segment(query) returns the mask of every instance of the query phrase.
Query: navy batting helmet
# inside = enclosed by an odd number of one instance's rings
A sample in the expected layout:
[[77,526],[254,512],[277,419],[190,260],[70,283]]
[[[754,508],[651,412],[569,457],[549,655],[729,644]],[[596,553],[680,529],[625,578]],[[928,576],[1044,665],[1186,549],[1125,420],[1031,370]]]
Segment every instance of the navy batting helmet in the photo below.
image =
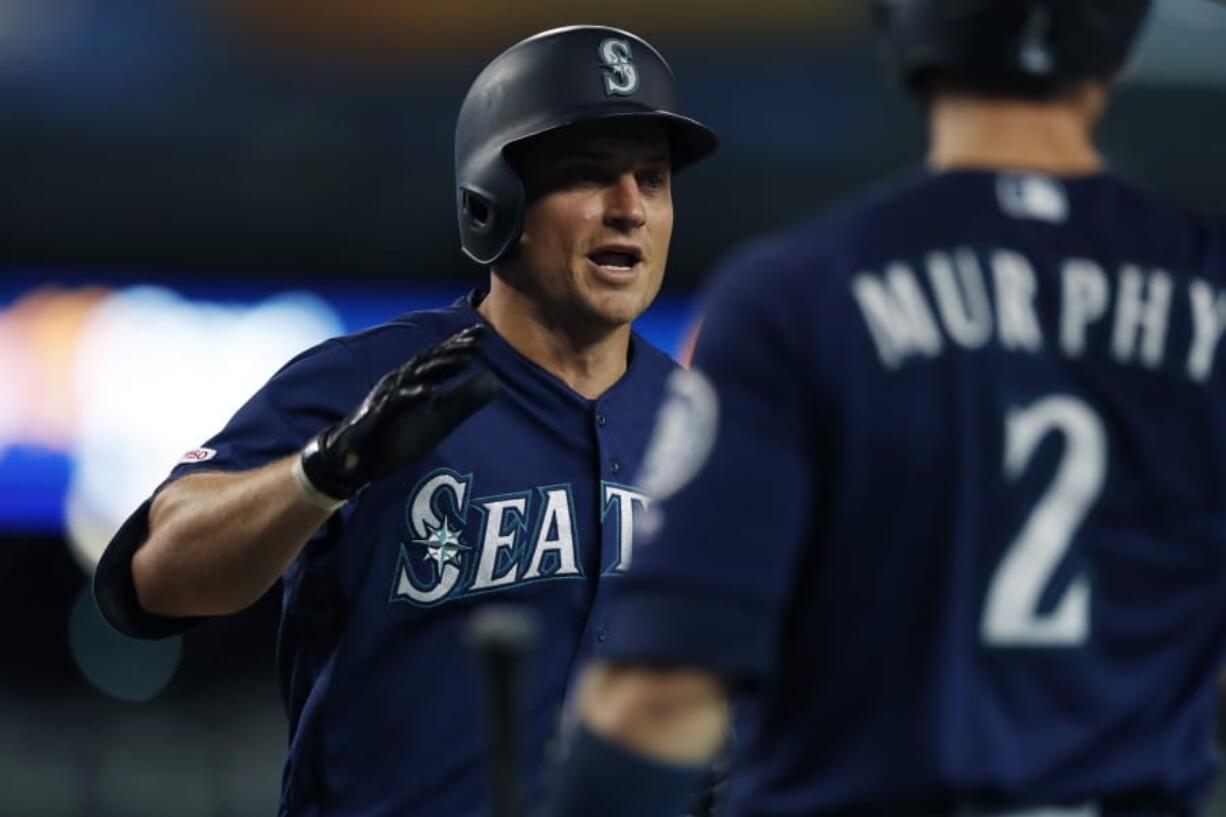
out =
[[669,131],[674,171],[715,151],[717,140],[710,128],[680,114],[674,75],[663,57],[650,44],[629,32],[602,26],[574,26],[543,32],[514,45],[487,65],[474,81],[461,107],[455,135],[455,162],[459,224],[463,250],[478,263],[493,263],[515,245],[521,233],[526,202],[523,184],[505,152],[512,144],[570,125],[594,120],[633,117],[661,120]]
[[891,74],[909,89],[916,90],[925,76],[943,75],[974,88],[1024,95],[1047,96],[1086,80],[1108,80],[1122,68],[1152,3],[1148,0],[873,0],[872,11],[883,58]]

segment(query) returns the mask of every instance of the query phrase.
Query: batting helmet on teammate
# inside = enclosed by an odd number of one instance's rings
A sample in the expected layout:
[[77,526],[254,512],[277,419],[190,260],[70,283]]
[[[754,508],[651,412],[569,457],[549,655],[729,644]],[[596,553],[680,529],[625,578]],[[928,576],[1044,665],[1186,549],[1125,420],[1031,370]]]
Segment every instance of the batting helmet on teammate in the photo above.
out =
[[940,76],[981,92],[1015,96],[1051,96],[1087,80],[1112,80],[1123,67],[1147,14],[1151,0],[872,0],[872,17],[877,30],[880,55],[888,73],[903,86],[914,91],[923,89],[925,81]]

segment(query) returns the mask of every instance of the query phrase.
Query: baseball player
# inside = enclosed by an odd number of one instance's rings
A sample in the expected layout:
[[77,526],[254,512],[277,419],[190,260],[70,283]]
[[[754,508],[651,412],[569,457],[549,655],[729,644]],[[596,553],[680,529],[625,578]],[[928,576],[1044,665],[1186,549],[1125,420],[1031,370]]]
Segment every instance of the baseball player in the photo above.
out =
[[661,284],[672,227],[671,174],[715,150],[713,132],[680,114],[672,72],[653,46],[626,31],[584,25],[545,32],[515,45],[491,62],[472,83],[456,128],[457,209],[464,252],[491,269],[488,291],[475,291],[446,309],[408,314],[372,329],[325,342],[293,359],[242,407],[222,432],[189,455],[115,537],[98,569],[94,589],[104,615],[122,632],[150,638],[180,631],[202,618],[240,610],[281,580],[283,602],[277,662],[291,729],[279,813],[296,815],[483,815],[489,812],[483,718],[475,662],[461,640],[468,613],[488,600],[517,603],[537,613],[547,631],[523,686],[524,764],[534,770],[555,723],[576,657],[604,639],[605,621],[593,602],[599,577],[624,570],[646,498],[633,484],[672,361],[633,332],[629,323],[650,304]]
[[690,374],[676,373],[639,486],[657,497],[631,568],[615,589],[607,654],[579,683],[580,721],[556,788],[555,815],[674,815],[724,734],[731,699],[736,729],[725,815],[1191,815],[1213,773],[1214,688],[1226,651],[1226,230],[1153,199],[1106,173],[1091,134],[1149,7],[1142,0],[879,0],[872,6],[887,66],[927,106],[932,138],[927,168],[734,255],[714,287]]

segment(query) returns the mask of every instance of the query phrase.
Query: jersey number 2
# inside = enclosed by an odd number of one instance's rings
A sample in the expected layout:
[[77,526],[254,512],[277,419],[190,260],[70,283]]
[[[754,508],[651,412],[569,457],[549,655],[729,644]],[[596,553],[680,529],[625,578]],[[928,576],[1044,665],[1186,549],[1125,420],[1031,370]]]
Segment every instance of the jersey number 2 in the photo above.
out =
[[1106,432],[1097,414],[1080,399],[1065,395],[1051,395],[1021,409],[1010,410],[1005,419],[1005,477],[1012,481],[1020,477],[1042,440],[1050,433],[1063,435],[1065,446],[1054,478],[1026,518],[1021,530],[1009,545],[993,575],[988,590],[981,623],[981,638],[989,645],[999,647],[1073,647],[1084,643],[1089,633],[1090,584],[1084,575],[1074,578],[1050,612],[1038,612],[1040,598],[1072,544],[1075,533],[1104,487],[1107,463]]

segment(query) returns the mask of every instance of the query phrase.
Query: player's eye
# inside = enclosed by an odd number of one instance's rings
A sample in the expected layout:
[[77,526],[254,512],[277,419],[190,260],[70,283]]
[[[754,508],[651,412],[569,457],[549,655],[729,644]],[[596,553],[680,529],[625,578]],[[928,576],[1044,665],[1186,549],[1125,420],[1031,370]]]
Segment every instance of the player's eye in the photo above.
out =
[[669,175],[667,170],[660,168],[653,168],[642,172],[638,175],[640,187],[650,190],[661,190],[667,188],[669,183]]

